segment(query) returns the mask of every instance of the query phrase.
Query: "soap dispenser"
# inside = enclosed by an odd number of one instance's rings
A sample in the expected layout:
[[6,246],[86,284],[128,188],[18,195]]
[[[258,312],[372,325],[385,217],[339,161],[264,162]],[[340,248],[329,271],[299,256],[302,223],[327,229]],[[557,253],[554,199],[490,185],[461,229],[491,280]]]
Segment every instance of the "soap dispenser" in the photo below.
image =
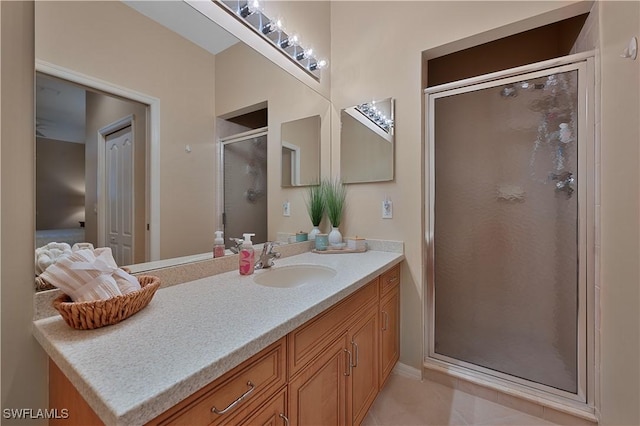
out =
[[223,257],[225,254],[225,246],[223,236],[223,232],[221,231],[215,231],[214,247],[213,254],[214,258]]
[[254,259],[255,256],[252,242],[251,237],[256,235],[252,233],[243,234],[244,238],[239,255],[239,271],[241,275],[250,275],[254,273],[254,268],[255,264]]

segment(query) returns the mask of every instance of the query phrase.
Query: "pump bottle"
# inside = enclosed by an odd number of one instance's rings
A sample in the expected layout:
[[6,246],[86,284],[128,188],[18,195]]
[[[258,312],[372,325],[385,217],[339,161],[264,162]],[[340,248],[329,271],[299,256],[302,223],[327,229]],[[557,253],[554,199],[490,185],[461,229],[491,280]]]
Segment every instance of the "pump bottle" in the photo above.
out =
[[214,245],[213,256],[214,258],[223,257],[225,254],[225,246],[223,236],[223,232],[221,231],[215,231],[216,236],[214,240]]
[[255,264],[254,259],[255,255],[251,237],[256,235],[253,233],[243,233],[244,238],[239,255],[239,273],[242,275],[250,275],[254,273],[254,268]]

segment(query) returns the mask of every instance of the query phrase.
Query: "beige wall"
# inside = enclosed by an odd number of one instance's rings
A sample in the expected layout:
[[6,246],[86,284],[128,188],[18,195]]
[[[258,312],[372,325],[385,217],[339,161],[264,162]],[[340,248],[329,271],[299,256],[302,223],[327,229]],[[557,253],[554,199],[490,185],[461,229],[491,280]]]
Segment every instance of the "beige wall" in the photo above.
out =
[[[268,174],[267,178],[268,192],[268,240],[276,240],[278,232],[294,233],[301,230],[308,231],[312,228],[303,199],[305,188],[281,188],[281,123],[320,114],[321,122],[321,145],[320,149],[321,165],[321,176],[328,176],[330,163],[330,133],[331,129],[329,101],[273,64],[244,44],[239,43],[216,56],[216,113],[220,116],[266,101],[268,108]],[[282,216],[282,204],[286,201],[291,202],[291,217]]]
[[[2,96],[0,103],[0,119],[3,125],[0,132],[1,172],[0,179],[2,183],[1,200],[2,210],[0,231],[1,235],[1,263],[3,267],[0,272],[1,294],[1,408],[47,408],[47,366],[44,352],[31,334],[31,324],[33,315],[34,273],[33,257],[35,220],[33,213],[35,206],[35,169],[34,165],[35,145],[33,125],[34,109],[34,73],[33,2],[4,2],[0,3],[0,84]],[[23,421],[2,419],[2,424],[28,424]],[[31,420],[29,424],[47,424],[42,421]]]
[[640,178],[640,131],[638,118],[640,113],[640,60],[631,61],[620,57],[632,36],[638,36],[640,31],[640,2],[629,2],[606,1],[600,3],[600,35],[601,121],[595,125],[601,136],[601,181],[600,204],[601,232],[599,244],[596,250],[601,255],[600,276],[601,314],[601,409],[603,425],[640,425],[640,333],[640,275],[638,259],[640,252],[640,217],[638,185]]
[[[214,108],[214,56],[119,2],[36,2],[36,58],[160,99],[160,211],[161,259],[210,251],[213,239],[215,203],[214,190],[215,177]],[[185,145],[191,145],[192,153],[185,152]]]
[[94,208],[98,203],[98,153],[100,138],[98,134],[99,130],[124,118],[133,115],[134,127],[134,153],[135,169],[134,186],[135,208],[134,212],[135,228],[135,243],[134,263],[140,263],[145,262],[145,245],[146,235],[145,226],[147,222],[147,217],[145,208],[146,200],[145,196],[146,162],[145,153],[147,121],[147,106],[137,102],[123,100],[87,90],[86,95],[86,196],[85,214],[86,220],[86,240],[97,245],[98,233],[97,213]]
[[85,217],[84,207],[85,197],[85,148],[84,144],[42,138],[36,138],[36,230],[49,229],[80,228],[79,221],[84,221]]

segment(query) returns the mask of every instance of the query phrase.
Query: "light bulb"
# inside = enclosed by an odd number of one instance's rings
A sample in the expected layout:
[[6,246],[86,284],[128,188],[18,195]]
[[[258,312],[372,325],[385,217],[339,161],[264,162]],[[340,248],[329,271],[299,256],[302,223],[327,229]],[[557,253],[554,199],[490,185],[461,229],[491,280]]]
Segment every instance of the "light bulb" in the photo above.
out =
[[319,61],[318,60],[317,67],[320,69],[322,69],[326,67],[327,65],[327,61],[323,59]]

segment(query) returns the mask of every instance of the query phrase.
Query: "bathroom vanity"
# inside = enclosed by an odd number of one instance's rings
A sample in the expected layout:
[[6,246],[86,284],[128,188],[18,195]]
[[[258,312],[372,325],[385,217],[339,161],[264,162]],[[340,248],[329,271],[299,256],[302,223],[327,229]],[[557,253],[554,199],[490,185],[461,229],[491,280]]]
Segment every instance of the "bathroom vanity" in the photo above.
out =
[[[256,271],[254,276],[240,277],[236,270],[159,290],[148,307],[120,324],[91,331],[72,330],[57,316],[34,321],[34,334],[50,356],[50,408],[69,409],[69,417],[50,424],[147,424],[151,425],[220,424],[360,424],[399,357],[399,293],[401,252],[371,251],[365,253],[330,255],[307,253],[278,260],[273,270]],[[336,275],[330,280],[287,288],[268,287],[256,284],[254,278],[289,266],[318,265],[336,270]]]

